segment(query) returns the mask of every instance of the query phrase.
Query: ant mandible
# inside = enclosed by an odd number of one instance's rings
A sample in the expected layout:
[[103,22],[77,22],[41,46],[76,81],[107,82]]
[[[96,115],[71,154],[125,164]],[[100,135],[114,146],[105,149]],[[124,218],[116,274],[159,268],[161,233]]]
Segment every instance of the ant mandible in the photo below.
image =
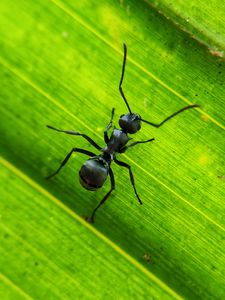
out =
[[121,129],[114,128],[109,139],[108,132],[112,125],[115,108],[112,109],[111,118],[109,123],[104,130],[104,140],[107,145],[103,148],[85,134],[73,131],[57,129],[49,125],[46,126],[50,129],[72,135],[81,136],[85,139],[98,150],[102,152],[99,156],[92,152],[79,148],[73,148],[65,158],[59,167],[54,173],[46,178],[49,179],[56,175],[65,165],[74,152],[78,152],[89,156],[89,158],[82,166],[79,172],[80,182],[83,187],[88,190],[94,191],[102,187],[107,178],[108,174],[109,174],[111,182],[111,188],[93,211],[91,215],[87,220],[94,223],[94,217],[97,210],[108,198],[115,188],[114,174],[111,168],[111,164],[113,161],[120,166],[128,169],[131,183],[135,194],[140,204],[143,204],[136,190],[133,173],[132,173],[130,165],[117,159],[116,155],[124,152],[129,148],[138,144],[152,142],[154,138],[144,141],[138,141],[127,144],[131,138],[127,134],[134,134],[141,129],[141,121],[156,127],[160,127],[166,122],[178,114],[190,108],[198,107],[197,104],[187,106],[179,110],[168,117],[158,124],[153,123],[142,119],[140,115],[132,112],[123,91],[122,86],[125,70],[127,51],[126,45],[124,42],[124,55],[122,71],[119,87],[120,93],[128,109],[129,113],[121,115],[119,121],[119,125]]

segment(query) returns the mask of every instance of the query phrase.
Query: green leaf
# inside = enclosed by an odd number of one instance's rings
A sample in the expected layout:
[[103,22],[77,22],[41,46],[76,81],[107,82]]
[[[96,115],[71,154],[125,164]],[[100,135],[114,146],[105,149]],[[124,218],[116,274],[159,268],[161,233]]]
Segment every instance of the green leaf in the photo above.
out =
[[[178,25],[170,21],[166,5],[161,1],[162,14],[145,2],[125,1],[33,1],[22,0],[17,3],[2,0],[0,6],[1,121],[1,200],[0,205],[1,223],[0,248],[1,286],[0,299],[34,298],[39,299],[181,299],[225,299],[224,254],[225,240],[224,189],[224,113],[224,61],[196,39],[192,39],[181,21]],[[134,195],[127,171],[112,165],[115,175],[116,189],[105,204],[97,212],[95,225],[90,225],[84,220],[109,190],[109,181],[98,192],[90,193],[80,186],[78,172],[86,157],[75,154],[60,174],[48,182],[43,178],[54,171],[73,146],[95,151],[82,137],[69,136],[46,129],[47,124],[63,129],[74,130],[87,134],[104,148],[103,131],[109,121],[112,107],[116,108],[114,123],[116,127],[120,115],[128,111],[118,91],[122,64],[124,40],[128,48],[128,57],[123,88],[132,110],[140,114],[142,118],[157,123],[187,104],[198,103],[200,108],[187,111],[168,122],[159,129],[143,124],[140,132],[133,136],[133,140],[146,140],[155,136],[154,143],[135,146],[118,158],[132,165],[136,186],[144,205],[140,206]],[[217,40],[211,20],[207,23],[216,46],[223,38],[222,34]],[[182,17],[193,10],[183,10],[177,0],[174,5],[183,12]],[[199,22],[199,28],[205,24]]]
[[198,1],[194,0],[190,1],[180,1],[178,0],[173,2],[165,0],[158,1],[152,0],[147,0],[146,2],[160,13],[173,22],[175,26],[177,26],[182,30],[186,32],[191,35],[191,38],[197,39],[200,44],[207,46],[212,55],[220,57],[224,57],[225,43],[225,28],[224,19],[225,3],[217,1]]

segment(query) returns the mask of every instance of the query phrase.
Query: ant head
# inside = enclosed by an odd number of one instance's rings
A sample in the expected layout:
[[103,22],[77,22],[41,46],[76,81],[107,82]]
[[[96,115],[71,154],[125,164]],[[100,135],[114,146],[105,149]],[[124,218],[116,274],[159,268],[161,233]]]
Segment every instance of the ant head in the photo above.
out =
[[141,128],[141,119],[140,115],[139,115],[135,113],[127,113],[129,114],[124,114],[120,116],[119,123],[120,126],[124,132],[128,133],[133,134],[140,130]]
[[81,185],[86,189],[92,191],[96,190],[102,187],[107,177],[109,168],[107,163],[102,158],[97,156],[98,157],[93,157],[87,160],[82,166],[79,172],[80,180]]

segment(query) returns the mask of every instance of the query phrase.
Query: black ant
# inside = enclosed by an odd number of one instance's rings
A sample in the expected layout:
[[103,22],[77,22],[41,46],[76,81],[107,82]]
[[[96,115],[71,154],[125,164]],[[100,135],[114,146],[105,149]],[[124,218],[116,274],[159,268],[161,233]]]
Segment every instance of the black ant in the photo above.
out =
[[133,173],[132,173],[130,165],[117,159],[116,154],[124,153],[129,148],[138,144],[152,142],[154,138],[144,141],[138,141],[128,144],[126,143],[131,139],[127,134],[134,134],[141,129],[141,121],[156,127],[161,127],[164,123],[178,114],[190,108],[199,107],[196,104],[187,106],[174,113],[158,124],[152,123],[141,118],[140,115],[132,112],[122,89],[122,84],[124,76],[126,62],[127,52],[126,44],[124,44],[124,55],[121,79],[120,78],[119,89],[121,95],[125,102],[129,112],[120,116],[119,123],[121,129],[114,128],[109,139],[108,132],[112,126],[112,122],[114,115],[115,108],[112,109],[111,119],[104,132],[104,140],[106,144],[105,148],[101,147],[89,137],[85,134],[67,130],[61,130],[48,125],[47,127],[56,131],[78,136],[81,136],[85,139],[98,150],[102,152],[99,156],[92,152],[78,148],[73,148],[65,158],[57,170],[46,179],[48,179],[56,175],[68,161],[71,156],[75,151],[86,155],[90,157],[82,166],[79,172],[80,182],[85,189],[92,191],[96,190],[102,187],[107,178],[108,174],[109,174],[111,182],[111,188],[92,212],[91,217],[87,218],[88,221],[94,222],[94,217],[97,210],[108,198],[115,188],[115,184],[114,175],[111,166],[112,160],[119,166],[127,168],[129,172],[130,180],[134,190],[134,192],[140,204],[143,204],[136,190]]

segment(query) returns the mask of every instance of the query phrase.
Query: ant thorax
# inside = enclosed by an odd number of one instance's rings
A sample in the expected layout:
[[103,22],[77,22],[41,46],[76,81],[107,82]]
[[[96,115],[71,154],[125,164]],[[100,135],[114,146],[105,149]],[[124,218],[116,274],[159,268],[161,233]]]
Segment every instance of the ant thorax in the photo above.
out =
[[121,148],[123,148],[127,143],[130,139],[124,131],[119,129],[114,128],[114,129],[110,137],[109,142],[108,141],[106,148],[105,146],[104,152],[109,152],[107,153],[112,154],[120,152]]

